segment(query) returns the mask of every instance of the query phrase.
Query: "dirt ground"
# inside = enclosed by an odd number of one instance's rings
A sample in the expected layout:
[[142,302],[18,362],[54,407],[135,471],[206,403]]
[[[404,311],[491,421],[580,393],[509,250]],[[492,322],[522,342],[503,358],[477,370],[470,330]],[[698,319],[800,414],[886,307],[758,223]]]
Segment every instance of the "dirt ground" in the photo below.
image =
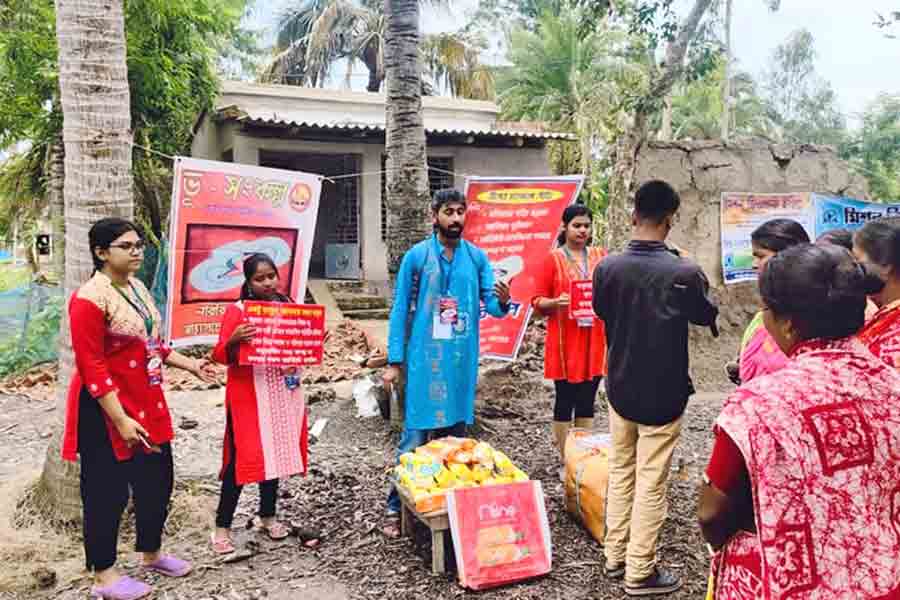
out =
[[[229,600],[308,598],[330,600],[367,598],[434,599],[473,595],[457,585],[454,575],[432,576],[430,570],[430,537],[421,529],[414,540],[387,540],[380,532],[387,484],[385,474],[393,460],[396,436],[381,418],[358,419],[352,396],[352,380],[310,386],[311,422],[328,419],[321,438],[311,446],[311,468],[307,477],[290,479],[281,486],[279,508],[282,519],[323,532],[323,544],[311,550],[294,539],[277,544],[243,528],[258,499],[255,485],[245,490],[235,524],[240,545],[250,557],[232,564],[219,563],[208,547],[218,489],[217,475],[224,423],[223,390],[172,391],[168,394],[176,428],[175,448],[177,489],[166,537],[166,549],[194,561],[195,573],[179,582],[151,577],[156,599]],[[484,599],[581,599],[610,600],[625,597],[621,586],[607,582],[602,573],[602,547],[565,512],[562,486],[551,472],[556,459],[549,434],[552,390],[540,376],[541,331],[538,327],[527,338],[519,361],[508,365],[491,364],[484,370],[479,390],[478,424],[472,434],[501,449],[544,487],[553,545],[553,572],[541,579],[478,594]],[[0,570],[0,599],[86,599],[90,580],[84,571],[79,532],[54,532],[32,522],[24,530],[11,527],[15,504],[39,473],[55,419],[52,399],[37,393],[34,398],[0,394],[0,548],[5,567]],[[721,393],[699,393],[688,406],[683,435],[675,456],[669,493],[670,513],[660,540],[660,562],[683,577],[686,586],[671,598],[702,598],[706,584],[707,554],[694,519],[696,491],[711,445],[710,429],[723,397]],[[128,549],[133,539],[131,515],[125,515],[121,545],[121,559],[128,573],[138,574],[135,556]],[[714,351],[706,357],[695,380],[712,383],[720,358]],[[56,585],[37,590],[34,571],[43,568],[55,571]],[[608,429],[601,398],[598,402],[597,429]],[[172,385],[184,389],[183,381]]]

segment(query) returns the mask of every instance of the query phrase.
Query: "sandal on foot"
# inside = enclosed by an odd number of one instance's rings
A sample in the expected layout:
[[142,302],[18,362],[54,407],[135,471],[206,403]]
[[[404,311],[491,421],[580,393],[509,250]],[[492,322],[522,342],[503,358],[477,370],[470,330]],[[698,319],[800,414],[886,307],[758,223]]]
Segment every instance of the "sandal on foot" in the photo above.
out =
[[286,539],[290,534],[290,529],[282,523],[276,521],[268,526],[265,525],[261,518],[257,517],[254,520],[254,527],[268,536],[270,540],[279,541]]
[[214,553],[220,555],[225,555],[234,553],[236,549],[232,540],[228,537],[216,540],[215,533],[211,533],[211,543]]
[[166,576],[175,578],[184,577],[192,571],[192,564],[186,561],[170,555],[163,555],[152,563],[142,565],[144,569],[156,572]]
[[388,515],[385,520],[385,524],[382,530],[383,534],[390,539],[399,539],[401,536],[400,515]]
[[114,583],[107,586],[92,586],[90,592],[91,599],[108,600],[137,600],[150,594],[152,590],[150,586],[144,583],[128,577],[124,575]]

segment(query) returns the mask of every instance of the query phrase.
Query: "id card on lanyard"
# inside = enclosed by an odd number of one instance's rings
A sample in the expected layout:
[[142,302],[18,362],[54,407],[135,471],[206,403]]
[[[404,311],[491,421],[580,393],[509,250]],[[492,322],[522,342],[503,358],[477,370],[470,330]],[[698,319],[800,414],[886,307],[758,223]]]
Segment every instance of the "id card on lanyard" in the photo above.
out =
[[137,303],[119,287],[115,288],[126,301],[138,314],[144,322],[147,338],[145,347],[147,357],[146,366],[149,386],[156,386],[161,385],[163,377],[162,345],[159,339],[153,336],[154,321],[152,313],[132,284],[128,283]]
[[156,386],[161,385],[163,378],[163,373],[162,368],[163,364],[161,348],[161,342],[156,338],[147,339],[146,345],[147,357],[147,366],[148,382],[150,386]]
[[442,293],[438,301],[433,318],[433,340],[449,340],[453,338],[453,334],[459,323],[459,300],[450,294],[454,265],[458,253],[461,248],[457,248],[453,261],[448,261],[446,272],[442,261],[446,260],[442,252],[438,256],[438,260],[441,271],[442,281]]
[[569,292],[570,300],[569,309],[570,317],[576,320],[578,327],[583,328],[593,327],[594,321],[592,302],[592,283],[589,272],[589,257],[587,249],[584,250],[584,259],[583,264],[575,260],[567,247],[563,247],[566,256],[570,264],[576,266],[578,277],[573,277],[570,268],[570,288]]

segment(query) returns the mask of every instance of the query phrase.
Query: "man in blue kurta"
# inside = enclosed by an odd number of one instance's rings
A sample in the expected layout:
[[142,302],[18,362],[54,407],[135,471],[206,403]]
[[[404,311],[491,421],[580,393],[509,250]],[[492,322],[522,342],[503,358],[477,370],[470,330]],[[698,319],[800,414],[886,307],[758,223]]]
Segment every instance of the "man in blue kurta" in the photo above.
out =
[[[504,317],[509,310],[510,292],[505,282],[495,282],[492,268],[485,252],[462,238],[466,212],[465,196],[458,191],[450,189],[435,193],[432,205],[435,233],[409,250],[402,260],[395,286],[395,296],[389,324],[388,367],[383,378],[388,389],[400,380],[401,368],[405,373],[405,422],[396,456],[412,451],[432,438],[448,435],[463,436],[467,424],[473,424],[479,353],[479,322],[482,310],[494,317]],[[388,522],[384,532],[393,538],[399,535],[397,519],[400,507],[399,497],[392,488],[388,501]]]

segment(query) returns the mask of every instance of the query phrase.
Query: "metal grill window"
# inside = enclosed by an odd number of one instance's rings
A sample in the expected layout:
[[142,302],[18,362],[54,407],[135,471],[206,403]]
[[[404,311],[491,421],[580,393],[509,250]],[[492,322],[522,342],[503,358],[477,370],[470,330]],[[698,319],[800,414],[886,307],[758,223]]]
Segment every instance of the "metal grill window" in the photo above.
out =
[[[359,244],[359,212],[358,208],[359,188],[359,177],[348,177],[339,179],[335,183],[325,182],[325,185],[336,185],[335,197],[337,202],[338,219],[336,225],[328,238],[328,242],[334,244]],[[359,171],[357,157],[346,154],[343,158],[343,173],[355,173]]]
[[[430,168],[428,173],[429,187],[429,194],[431,195],[440,190],[454,187],[455,183],[453,172],[453,157],[436,157],[428,156],[427,163]],[[387,157],[382,154],[381,195],[381,232],[382,240],[387,240],[387,209],[386,194],[387,178],[386,173]],[[440,169],[440,171],[432,170],[434,169]]]

